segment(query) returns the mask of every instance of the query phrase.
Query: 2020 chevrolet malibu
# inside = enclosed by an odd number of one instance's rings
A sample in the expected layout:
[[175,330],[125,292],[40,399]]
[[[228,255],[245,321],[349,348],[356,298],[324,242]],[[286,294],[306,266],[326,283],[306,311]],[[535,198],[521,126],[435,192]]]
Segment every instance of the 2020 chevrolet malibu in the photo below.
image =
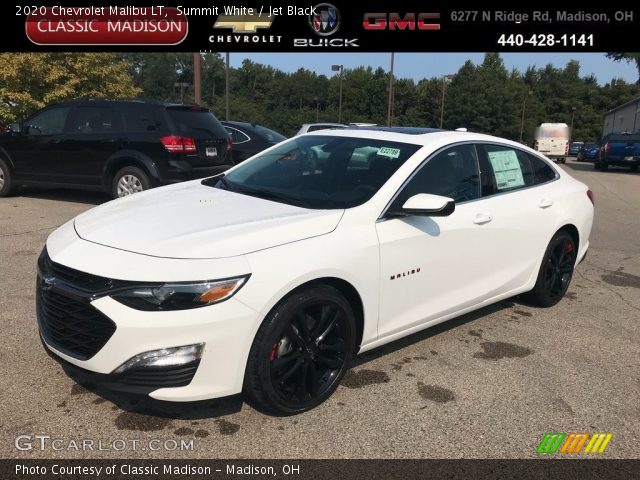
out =
[[593,216],[593,197],[588,188],[530,148],[501,138],[464,132],[377,128],[324,131],[303,135],[278,144],[218,176],[156,189],[110,202],[79,215],[52,233],[40,258],[37,283],[37,313],[40,335],[48,351],[66,366],[108,388],[143,393],[157,399],[176,401],[201,400],[243,392],[267,410],[294,414],[317,406],[333,393],[355,355],[500,300],[525,293],[531,302],[544,307],[555,305],[566,292],[575,266],[586,255]]

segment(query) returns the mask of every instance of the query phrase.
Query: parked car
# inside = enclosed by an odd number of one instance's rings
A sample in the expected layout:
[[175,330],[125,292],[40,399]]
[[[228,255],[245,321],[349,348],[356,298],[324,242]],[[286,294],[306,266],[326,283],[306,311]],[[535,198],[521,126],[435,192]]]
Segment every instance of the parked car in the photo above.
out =
[[336,123],[332,123],[324,122],[326,123],[321,123],[303,124],[300,130],[295,135],[300,135],[306,133],[322,130],[332,130],[345,129],[350,127],[344,124]]
[[571,142],[570,146],[569,147],[568,154],[572,156],[576,156],[583,147],[584,147],[585,143],[580,141],[575,141],[577,142]]
[[605,136],[602,140],[602,146],[599,151],[594,167],[603,171],[606,171],[610,165],[629,167],[632,171],[636,171],[640,162],[640,133],[612,133]]
[[210,176],[231,167],[231,141],[227,132],[208,109],[197,106],[137,100],[78,100],[48,106],[32,115],[21,124],[13,124],[11,133],[0,136],[0,197],[10,194],[14,186],[29,185],[68,187],[107,191],[115,198],[146,190],[154,186]]
[[591,142],[585,144],[579,151],[577,155],[577,161],[595,161],[597,157],[600,147],[598,143]]
[[225,121],[220,122],[231,136],[233,145],[233,158],[235,163],[240,163],[250,157],[282,141],[287,140],[285,136],[275,131],[261,125],[247,122]]
[[569,126],[565,123],[542,123],[536,130],[534,149],[559,163],[566,163],[566,157],[569,153],[569,144],[570,132]]
[[[438,131],[415,134],[360,129],[323,131],[292,138],[217,176],[145,192],[88,210],[50,234],[38,263],[37,312],[39,331],[46,349],[80,378],[104,387],[147,394],[156,399],[175,401],[201,400],[243,392],[268,411],[289,414],[303,412],[323,402],[336,389],[355,354],[372,349],[441,322],[524,292],[532,303],[546,308],[560,301],[568,289],[575,265],[586,255],[593,218],[593,197],[587,187],[534,151],[515,142],[482,134]],[[309,154],[316,147],[329,154],[322,166],[310,163]],[[359,152],[378,152],[365,166]]]

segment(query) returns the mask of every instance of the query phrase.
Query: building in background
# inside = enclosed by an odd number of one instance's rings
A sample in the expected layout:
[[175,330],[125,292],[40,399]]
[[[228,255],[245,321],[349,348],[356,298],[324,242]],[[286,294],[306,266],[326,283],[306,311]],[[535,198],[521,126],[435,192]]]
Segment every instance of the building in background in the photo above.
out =
[[621,133],[625,132],[632,133],[636,132],[640,130],[640,96],[607,112],[603,116],[603,136],[612,132]]

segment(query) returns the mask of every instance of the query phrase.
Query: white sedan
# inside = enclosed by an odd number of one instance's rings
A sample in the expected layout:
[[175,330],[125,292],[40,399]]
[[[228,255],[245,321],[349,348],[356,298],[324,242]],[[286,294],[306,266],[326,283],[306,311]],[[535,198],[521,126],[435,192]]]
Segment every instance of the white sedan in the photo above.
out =
[[511,141],[475,133],[376,128],[325,131],[299,136],[275,146],[216,177],[151,190],[93,208],[62,226],[50,236],[39,260],[37,299],[38,328],[47,350],[70,369],[108,388],[137,392],[168,401],[201,400],[243,392],[265,409],[281,413],[299,413],[318,405],[333,393],[355,355],[503,299],[526,293],[529,301],[544,308],[558,303],[566,292],[574,269],[587,252],[593,217],[593,197],[587,187],[531,149]]

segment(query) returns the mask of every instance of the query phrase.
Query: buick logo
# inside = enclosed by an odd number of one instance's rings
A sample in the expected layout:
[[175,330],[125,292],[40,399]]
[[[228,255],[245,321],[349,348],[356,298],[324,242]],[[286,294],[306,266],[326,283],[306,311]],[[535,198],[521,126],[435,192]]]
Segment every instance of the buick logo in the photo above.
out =
[[51,276],[44,276],[42,279],[42,289],[46,291],[51,290],[55,284],[57,282],[56,281],[55,277]]
[[341,21],[339,10],[334,5],[327,3],[322,3],[317,5],[313,9],[313,13],[309,17],[309,24],[311,28],[317,35],[324,36],[329,36],[337,32],[339,29]]

